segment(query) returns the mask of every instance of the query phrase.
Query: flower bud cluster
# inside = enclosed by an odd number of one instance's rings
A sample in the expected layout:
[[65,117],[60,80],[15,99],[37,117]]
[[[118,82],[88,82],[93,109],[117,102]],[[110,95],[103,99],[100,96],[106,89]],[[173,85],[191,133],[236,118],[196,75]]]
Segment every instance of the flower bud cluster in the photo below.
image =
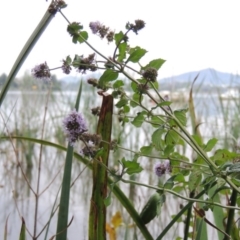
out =
[[92,31],[93,34],[98,34],[102,40],[105,36],[108,41],[108,42],[112,42],[114,39],[114,32],[110,30],[109,31],[109,27],[107,27],[99,22],[100,21],[95,21],[97,22],[90,22],[89,26]]
[[138,34],[138,31],[144,28],[145,26],[145,22],[142,20],[135,20],[135,24],[129,23],[129,21],[126,25],[126,29],[131,29],[134,33]]
[[155,82],[157,79],[158,74],[156,69],[151,67],[147,68],[147,69],[142,71],[142,76],[148,81]]
[[79,113],[75,110],[73,110],[63,121],[63,125],[64,131],[67,137],[70,144],[70,145],[74,146],[75,143],[80,139],[81,135],[87,131],[88,131],[86,122],[81,113]]
[[77,70],[78,72],[82,73],[86,73],[86,70],[95,71],[97,70],[97,67],[95,63],[94,64],[95,58],[94,60],[95,56],[95,53],[92,54],[91,54],[86,58],[82,57],[84,56],[75,55],[75,57],[72,64]]
[[161,177],[165,174],[169,174],[171,171],[171,167],[170,162],[169,160],[165,160],[165,161],[157,163],[154,166],[154,170],[155,174],[159,177]]
[[31,71],[33,76],[37,79],[39,79],[45,81],[49,81],[51,78],[50,70],[46,62],[35,66]]

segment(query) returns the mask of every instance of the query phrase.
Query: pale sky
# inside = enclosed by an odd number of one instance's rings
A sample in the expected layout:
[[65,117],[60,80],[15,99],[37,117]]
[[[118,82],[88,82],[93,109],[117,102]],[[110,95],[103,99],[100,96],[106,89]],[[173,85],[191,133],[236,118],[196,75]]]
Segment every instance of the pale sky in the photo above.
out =
[[[126,21],[132,22],[136,19],[143,19],[146,23],[146,28],[142,29],[137,36],[133,33],[129,34],[131,47],[140,46],[148,51],[144,64],[153,59],[160,58],[167,60],[159,72],[159,77],[173,76],[190,71],[197,71],[206,68],[213,68],[223,72],[240,73],[240,1],[205,0],[169,0],[165,1],[161,0],[138,1],[124,0],[119,1],[109,0],[91,0],[87,1],[67,0],[68,7],[62,10],[71,22],[75,21],[80,22],[90,34],[89,22],[97,20],[116,31],[125,30]],[[8,74],[23,46],[47,10],[50,1],[40,0],[7,0],[2,2],[0,10],[0,28],[1,32],[0,49],[0,75],[4,72]],[[70,37],[66,31],[67,24],[60,14],[57,14],[34,48],[22,68],[20,76],[26,69],[30,69],[46,60],[50,68],[61,66],[61,60],[68,55],[72,56],[92,53],[91,49],[82,44],[73,44]],[[113,44],[108,45],[105,40],[101,40],[97,36],[89,34],[89,42],[108,56],[112,53]],[[63,76],[60,70],[55,72],[59,77]],[[72,75],[76,75],[74,71]]]

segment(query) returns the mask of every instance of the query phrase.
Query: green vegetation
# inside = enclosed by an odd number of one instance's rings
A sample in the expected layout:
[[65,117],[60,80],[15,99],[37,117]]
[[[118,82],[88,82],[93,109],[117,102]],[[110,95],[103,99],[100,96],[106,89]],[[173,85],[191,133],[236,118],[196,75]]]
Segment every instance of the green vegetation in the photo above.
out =
[[[239,239],[238,218],[240,207],[240,186],[239,177],[240,169],[239,136],[238,132],[239,99],[230,99],[227,103],[220,97],[221,93],[201,96],[201,91],[195,91],[199,75],[193,78],[186,100],[162,95],[157,80],[158,73],[166,60],[157,58],[144,65],[140,64],[147,51],[139,46],[131,46],[131,34],[140,34],[146,23],[139,19],[125,25],[126,29],[116,33],[98,21],[89,23],[91,32],[115,47],[111,57],[106,56],[90,43],[90,31],[78,22],[69,22],[63,11],[66,6],[64,1],[52,1],[46,13],[20,54],[7,78],[1,77],[4,84],[0,95],[2,132],[0,145],[4,168],[2,172],[3,232],[5,240],[12,232],[11,238],[30,239],[51,239],[62,240],[79,236],[93,240],[118,239],[213,239]],[[78,84],[78,92],[62,92],[57,78],[51,75],[51,70],[46,62],[35,67],[32,72],[37,81],[26,73],[19,82],[14,78],[32,48],[52,19],[55,14],[61,14],[68,23],[67,30],[74,44],[85,44],[91,51],[88,56],[78,55],[65,57],[60,68],[67,74],[74,70],[80,73],[94,72],[99,68],[103,71],[98,79],[89,79]],[[21,94],[8,91],[14,83]],[[12,190],[13,205],[10,200],[8,189]],[[18,233],[13,223],[16,219],[19,227]],[[14,220],[10,218],[15,212]],[[76,224],[77,218],[82,220]]]

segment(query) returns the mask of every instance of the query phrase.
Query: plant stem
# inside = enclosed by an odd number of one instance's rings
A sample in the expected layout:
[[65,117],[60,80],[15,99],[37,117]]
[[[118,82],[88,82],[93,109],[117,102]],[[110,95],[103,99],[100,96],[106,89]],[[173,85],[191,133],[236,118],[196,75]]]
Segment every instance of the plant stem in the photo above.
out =
[[[41,174],[42,156],[43,146],[41,143],[40,147],[39,158],[38,168],[37,177],[37,187],[35,195],[35,204],[34,221],[34,226],[33,239],[36,239],[37,232],[37,228],[38,212],[39,199],[40,193],[39,195],[40,189],[40,182]],[[50,83],[49,89],[47,95],[46,101],[44,114],[43,119],[43,124],[41,134],[41,139],[43,139],[44,135],[44,134],[46,119],[47,110],[48,106],[49,98],[51,91],[52,84]]]
[[[232,225],[233,227],[234,221],[234,217],[235,209],[229,209],[228,214],[226,229],[225,233],[226,232],[229,235],[231,235]],[[230,206],[235,206],[237,201],[237,195],[238,195],[237,191],[233,190],[232,193],[230,200]],[[229,240],[229,238],[225,235],[224,239],[222,240]]]

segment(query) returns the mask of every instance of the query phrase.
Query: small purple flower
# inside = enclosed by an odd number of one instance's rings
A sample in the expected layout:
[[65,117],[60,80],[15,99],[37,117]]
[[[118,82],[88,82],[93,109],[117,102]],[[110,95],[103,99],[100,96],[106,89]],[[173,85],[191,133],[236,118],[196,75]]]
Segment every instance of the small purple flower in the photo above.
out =
[[90,22],[89,26],[92,31],[93,34],[96,34],[98,32],[101,25],[99,21],[95,21],[97,22]]
[[169,160],[165,160],[165,161],[157,163],[154,166],[154,170],[155,174],[159,177],[161,177],[165,174],[169,174],[171,171],[170,161]]
[[34,67],[31,71],[33,76],[37,79],[39,79],[45,81],[50,81],[51,77],[50,71],[48,66],[46,62],[44,63],[43,63]]
[[63,121],[63,125],[65,133],[66,133],[69,143],[73,146],[74,144],[79,138],[82,134],[88,130],[86,124],[86,122],[82,115],[75,110],[73,110]]

